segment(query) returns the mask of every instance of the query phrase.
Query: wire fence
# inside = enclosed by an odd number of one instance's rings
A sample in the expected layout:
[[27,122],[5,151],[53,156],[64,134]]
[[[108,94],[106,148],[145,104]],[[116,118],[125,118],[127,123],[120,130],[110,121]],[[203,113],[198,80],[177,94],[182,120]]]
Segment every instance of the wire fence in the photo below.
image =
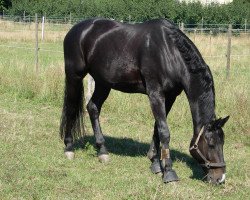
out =
[[[202,52],[203,57],[208,59],[219,58],[227,60],[227,70],[229,70],[231,61],[230,58],[246,58],[250,57],[249,42],[245,44],[240,44],[241,47],[245,45],[248,46],[248,51],[237,53],[234,48],[239,49],[234,42],[237,38],[245,37],[248,42],[250,38],[250,26],[246,23],[243,29],[234,29],[227,24],[207,24],[201,25],[199,24],[195,26],[190,24],[186,25],[180,22],[178,25],[180,29],[188,35],[191,40],[195,43],[200,40],[204,37],[204,41],[205,49],[209,49],[209,50]],[[0,40],[1,38],[1,33],[8,35],[13,34],[18,34],[22,32],[28,32],[27,38],[35,38],[35,34],[39,34],[37,43],[41,44],[46,44],[46,34],[55,34],[57,39],[61,42],[63,38],[66,33],[73,25],[77,21],[83,20],[79,18],[73,19],[69,16],[64,18],[43,18],[27,16],[15,16],[13,19],[13,16],[2,16],[2,19],[0,19]],[[47,52],[52,53],[63,54],[62,50],[40,47],[40,45],[31,47],[24,46],[20,46],[20,44],[13,45],[7,44],[0,44],[0,48],[22,49],[35,52],[36,56],[39,52]],[[221,54],[216,53],[216,54],[212,52],[212,47],[216,45],[221,46],[228,50],[225,52],[221,51]],[[233,44],[228,45],[233,36]],[[37,31],[35,29],[37,23]],[[193,28],[187,28],[191,26]],[[209,26],[214,28],[208,28]]]
[[[210,32],[211,30],[216,33],[217,32],[226,32],[228,27],[228,24],[208,24],[201,22],[203,23],[195,24],[185,24],[180,22],[178,23],[174,23],[180,27],[183,26],[188,30],[192,31],[193,30],[200,30],[206,32]],[[52,23],[55,25],[70,24],[74,24],[79,22],[85,19],[85,18],[76,17],[72,17],[71,13],[70,15],[61,16],[38,16],[38,22],[42,22],[43,17],[45,17],[46,22],[48,23]],[[26,16],[24,11],[24,14],[19,16],[8,15],[4,14],[0,15],[0,19],[8,21],[12,21],[22,23],[30,23],[35,22],[36,19],[35,16],[27,15]],[[247,20],[242,24],[234,23],[233,25],[233,29],[240,31],[250,32],[250,24]],[[140,22],[131,20],[131,16],[128,17],[129,21],[123,20],[119,20],[119,21],[133,24],[136,23],[142,23]],[[111,18],[109,18],[113,20],[115,19]]]
[[[236,59],[243,60],[241,59],[249,60],[250,56],[250,26],[246,25],[241,29],[235,29],[226,24],[212,24],[196,25],[179,23],[177,25],[182,31],[186,33],[191,40],[197,45],[199,44],[201,48],[202,54],[204,59],[212,60],[214,59],[223,60],[223,65],[225,65],[226,76],[228,77],[229,73],[238,78],[246,75],[244,74],[249,73],[249,68],[247,71],[231,70],[231,62]],[[21,34],[27,33],[23,41],[28,40],[33,44],[28,46],[24,42],[8,43],[0,43],[0,49],[6,48],[15,50],[20,49],[27,51],[34,54],[34,60],[36,72],[38,73],[38,60],[40,61],[44,55],[39,54],[38,52],[45,52],[53,55],[57,54],[63,58],[63,49],[58,49],[48,48],[46,44],[50,45],[51,41],[47,39],[53,36],[56,42],[57,41],[61,43],[65,35],[74,24],[83,19],[58,18],[46,18],[24,17],[26,18],[17,17],[14,19],[6,16],[0,20],[0,41],[6,34],[8,38],[13,34],[15,38],[20,37]],[[88,75],[87,82],[86,104],[88,102],[92,95],[95,83],[92,77]],[[245,82],[245,78],[237,82],[243,87],[249,87],[249,83]],[[215,46],[225,49],[219,52],[212,52]],[[238,39],[244,37],[246,42],[237,43]],[[220,77],[225,76],[223,73],[213,75]],[[243,52],[238,50],[242,48],[247,50]]]

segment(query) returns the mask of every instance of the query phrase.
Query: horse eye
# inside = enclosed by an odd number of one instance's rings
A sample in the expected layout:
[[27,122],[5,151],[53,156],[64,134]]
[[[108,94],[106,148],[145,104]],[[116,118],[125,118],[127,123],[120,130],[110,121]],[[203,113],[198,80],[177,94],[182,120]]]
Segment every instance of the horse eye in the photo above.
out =
[[216,147],[215,146],[215,143],[213,138],[210,138],[206,141],[208,141],[208,146],[212,148]]
[[208,144],[208,145],[210,148],[214,148],[216,146],[213,144]]

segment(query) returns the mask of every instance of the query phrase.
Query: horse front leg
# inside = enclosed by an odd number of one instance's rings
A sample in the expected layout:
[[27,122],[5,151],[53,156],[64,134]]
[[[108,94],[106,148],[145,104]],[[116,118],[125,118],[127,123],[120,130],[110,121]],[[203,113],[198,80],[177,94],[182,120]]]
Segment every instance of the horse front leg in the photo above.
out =
[[[160,153],[162,152],[159,152],[160,146],[160,142],[158,130],[156,123],[155,121],[154,127],[154,131],[153,136],[148,153],[147,154],[148,158],[150,159],[152,163],[150,167],[152,173],[157,174],[162,172],[163,170],[161,166],[160,159]],[[176,94],[173,94],[170,92],[166,94],[165,103],[166,117],[167,117],[170,110],[171,110],[172,106],[176,99]]]
[[108,152],[105,146],[105,141],[101,128],[99,120],[100,112],[101,112],[101,108],[104,102],[108,96],[111,89],[109,88],[104,87],[97,83],[96,82],[94,92],[90,100],[87,105],[87,109],[90,117],[91,122],[95,137],[96,140],[97,154],[100,162],[106,162],[109,160],[108,153]]
[[[170,155],[169,143],[170,141],[170,134],[168,126],[166,120],[166,112],[165,101],[165,97],[159,93],[153,93],[149,95],[149,98],[151,106],[155,120],[155,128],[157,128],[158,135],[161,145],[155,146],[156,150],[155,149],[156,155],[160,153],[160,158],[163,171],[163,181],[166,183],[174,181],[178,181],[179,179],[176,173],[172,168],[172,161]],[[155,160],[157,159],[156,157]]]

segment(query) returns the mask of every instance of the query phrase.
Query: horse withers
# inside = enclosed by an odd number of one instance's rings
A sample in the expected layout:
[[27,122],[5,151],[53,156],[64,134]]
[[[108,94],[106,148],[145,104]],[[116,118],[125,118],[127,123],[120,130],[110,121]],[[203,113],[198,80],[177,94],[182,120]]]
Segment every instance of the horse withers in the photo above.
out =
[[211,72],[194,44],[173,24],[167,20],[160,19],[148,21],[144,23],[131,25],[110,20],[97,18],[83,21],[73,26],[64,39],[65,79],[65,93],[60,130],[60,134],[65,144],[65,155],[72,160],[74,156],[73,142],[84,135],[83,122],[83,79],[88,73],[95,79],[95,90],[87,106],[95,137],[98,154],[100,161],[107,161],[109,157],[100,125],[99,117],[103,103],[107,98],[111,89],[129,93],[141,93],[148,96],[153,114],[155,119],[154,132],[148,155],[152,163],[150,168],[153,173],[163,173],[163,179],[165,183],[180,180],[172,167],[169,144],[170,140],[170,134],[166,118],[177,96],[184,90],[189,102],[192,116],[194,129],[190,147],[190,153],[201,165],[206,172],[208,181],[214,183],[221,183],[225,181],[225,165],[223,153],[224,134],[222,128],[228,118],[216,119],[215,110],[215,99],[214,84]]

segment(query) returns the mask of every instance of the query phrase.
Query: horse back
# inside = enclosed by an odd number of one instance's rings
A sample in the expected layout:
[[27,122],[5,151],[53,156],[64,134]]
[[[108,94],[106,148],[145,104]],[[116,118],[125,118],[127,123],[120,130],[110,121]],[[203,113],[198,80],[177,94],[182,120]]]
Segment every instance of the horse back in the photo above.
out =
[[71,44],[75,43],[76,48],[80,49],[82,59],[84,60],[87,71],[94,77],[95,81],[99,81],[107,85],[112,88],[127,92],[139,92],[146,93],[146,82],[149,82],[160,87],[164,90],[172,89],[180,80],[180,73],[183,63],[179,57],[181,56],[178,50],[174,44],[173,36],[174,25],[165,20],[153,20],[145,23],[133,25],[120,23],[115,21],[102,19],[91,19],[80,23],[73,27],[66,37],[66,41],[74,40]]

